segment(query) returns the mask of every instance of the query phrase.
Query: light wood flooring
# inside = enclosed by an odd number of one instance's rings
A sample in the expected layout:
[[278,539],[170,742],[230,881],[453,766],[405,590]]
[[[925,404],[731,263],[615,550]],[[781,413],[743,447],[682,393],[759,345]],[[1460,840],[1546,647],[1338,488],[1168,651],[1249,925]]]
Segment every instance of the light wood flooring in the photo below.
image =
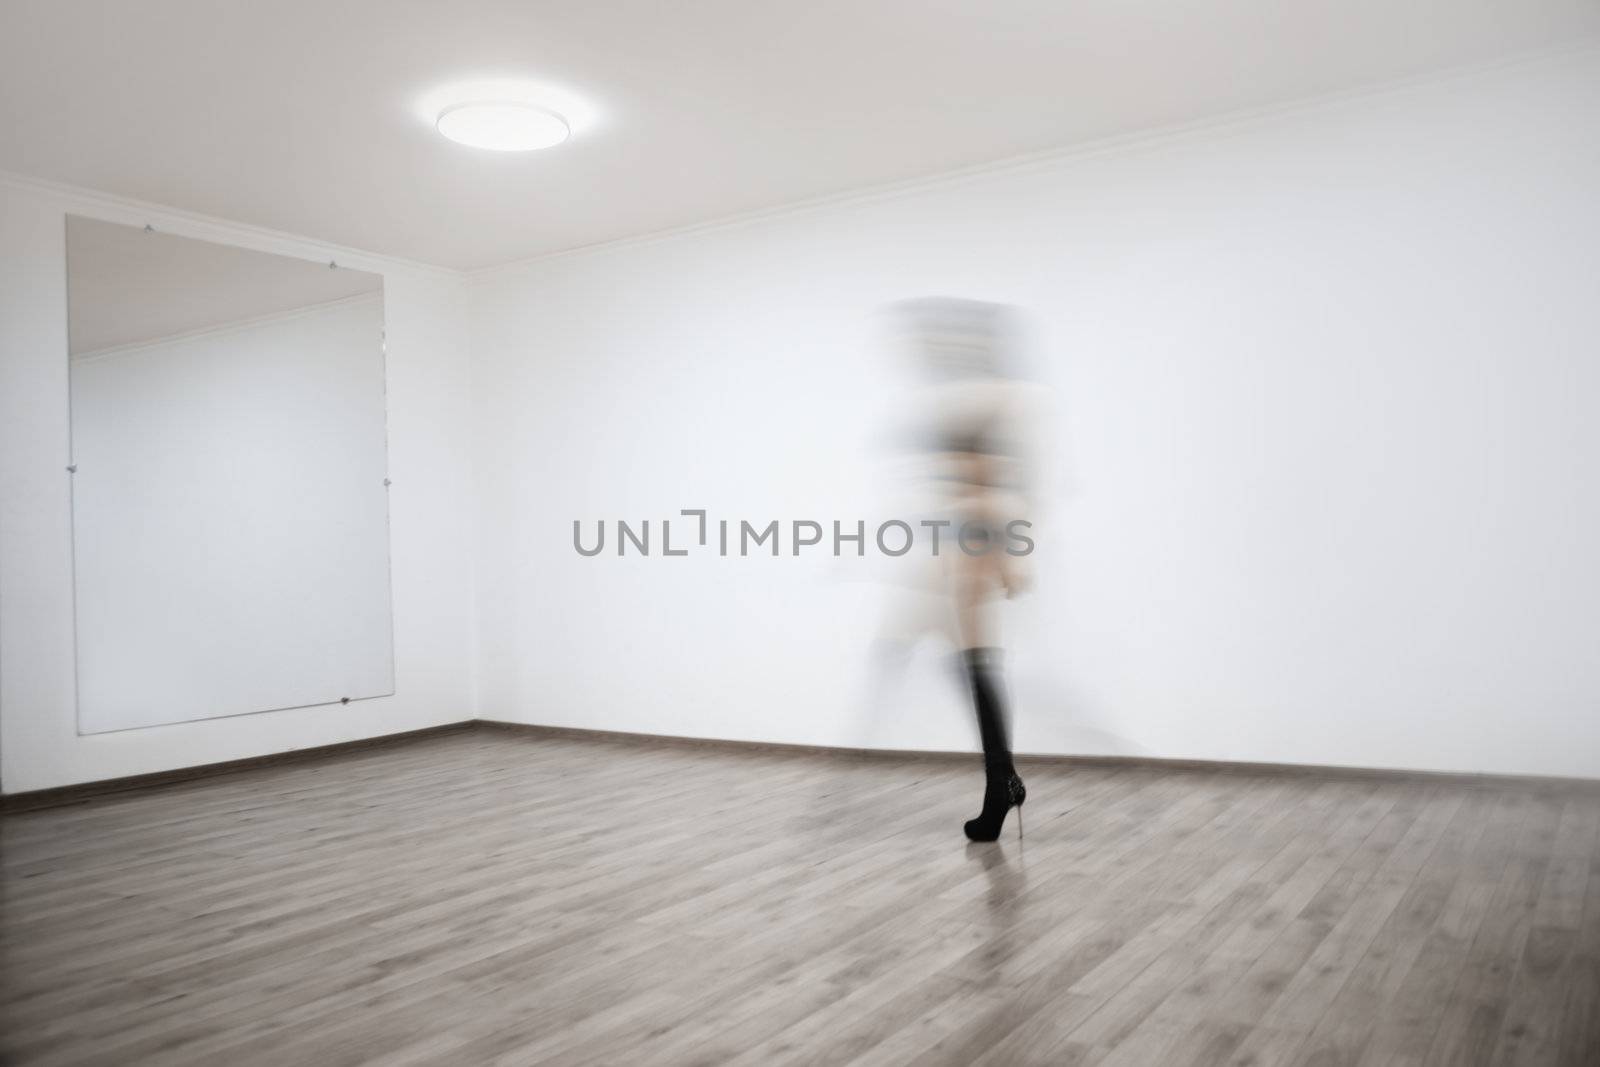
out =
[[1001,843],[969,846],[959,832],[982,791],[979,762],[869,760],[538,737],[480,730],[0,818],[0,1062],[19,1065],[662,1064],[1600,1064],[1600,793],[1426,782],[1023,765],[1029,789],[1024,840],[1010,822]]

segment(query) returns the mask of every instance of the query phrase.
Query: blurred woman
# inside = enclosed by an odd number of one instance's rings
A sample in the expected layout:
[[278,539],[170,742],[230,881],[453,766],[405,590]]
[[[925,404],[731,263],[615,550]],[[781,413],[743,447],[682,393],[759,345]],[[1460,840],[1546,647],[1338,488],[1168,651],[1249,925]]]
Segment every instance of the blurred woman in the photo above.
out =
[[986,780],[982,810],[963,827],[971,841],[995,841],[1012,806],[1020,809],[1028,795],[1011,757],[996,601],[1022,592],[1027,582],[1028,525],[1026,483],[1029,466],[1025,450],[1033,387],[1016,376],[1016,332],[1014,312],[1002,305],[954,298],[928,298],[903,302],[892,308],[896,331],[920,371],[924,383],[914,390],[910,446],[920,455],[926,517],[921,526],[940,539],[925,554],[937,609],[928,623],[945,633],[956,647],[973,703],[983,755]]

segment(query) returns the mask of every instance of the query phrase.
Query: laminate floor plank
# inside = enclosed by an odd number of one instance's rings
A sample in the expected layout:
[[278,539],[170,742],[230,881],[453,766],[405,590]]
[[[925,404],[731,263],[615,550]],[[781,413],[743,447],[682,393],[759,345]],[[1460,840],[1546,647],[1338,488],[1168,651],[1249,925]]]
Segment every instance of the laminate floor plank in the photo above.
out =
[[1131,1065],[1586,1064],[1600,1062],[1600,793],[1516,784],[1023,763],[1029,787],[1025,835],[973,846],[959,832],[982,796],[980,764],[545,737],[479,729],[0,816],[0,1064],[159,1065],[794,1064]]

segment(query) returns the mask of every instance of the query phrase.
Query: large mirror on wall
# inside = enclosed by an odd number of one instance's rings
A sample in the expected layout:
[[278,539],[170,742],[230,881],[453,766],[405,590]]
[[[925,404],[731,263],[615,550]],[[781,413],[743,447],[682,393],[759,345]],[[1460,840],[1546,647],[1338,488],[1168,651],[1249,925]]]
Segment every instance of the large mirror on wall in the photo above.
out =
[[70,215],[66,225],[71,413],[71,470],[79,731],[93,733],[369,698],[393,693],[382,283],[380,275]]

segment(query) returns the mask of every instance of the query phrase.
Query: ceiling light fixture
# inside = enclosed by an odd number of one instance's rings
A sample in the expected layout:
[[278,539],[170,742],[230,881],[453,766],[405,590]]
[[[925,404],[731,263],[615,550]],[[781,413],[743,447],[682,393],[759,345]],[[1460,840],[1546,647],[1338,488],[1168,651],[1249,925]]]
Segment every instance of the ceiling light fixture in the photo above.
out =
[[455,104],[440,111],[435,126],[441,134],[453,141],[476,148],[506,152],[529,151],[551,147],[562,143],[569,138],[571,131],[566,118],[550,110],[530,103],[502,100],[488,100]]

